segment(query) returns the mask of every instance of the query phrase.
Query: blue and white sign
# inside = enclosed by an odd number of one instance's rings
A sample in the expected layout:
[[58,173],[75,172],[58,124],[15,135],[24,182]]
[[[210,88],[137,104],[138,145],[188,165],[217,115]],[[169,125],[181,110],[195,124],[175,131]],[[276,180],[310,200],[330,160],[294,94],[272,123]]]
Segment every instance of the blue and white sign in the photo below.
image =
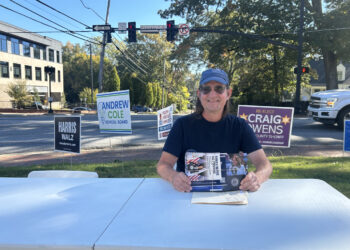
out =
[[100,131],[102,133],[114,133],[131,134],[132,132],[131,126],[130,105],[129,90],[124,90],[122,91],[110,92],[97,94],[97,107],[99,123]]
[[173,121],[173,105],[172,105],[157,111],[157,115],[158,133],[158,140],[162,140],[166,139],[172,127]]
[[346,152],[350,152],[350,120],[345,120],[344,123],[344,149],[342,149]]

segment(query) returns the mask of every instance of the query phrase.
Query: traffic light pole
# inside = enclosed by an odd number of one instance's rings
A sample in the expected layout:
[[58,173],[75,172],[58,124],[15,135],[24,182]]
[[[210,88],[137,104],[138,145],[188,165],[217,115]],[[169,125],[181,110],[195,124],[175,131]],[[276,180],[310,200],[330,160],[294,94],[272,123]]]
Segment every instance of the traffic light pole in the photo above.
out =
[[49,109],[48,113],[51,114],[53,113],[52,106],[52,101],[53,101],[51,89],[51,78],[52,74],[51,72],[47,74],[49,74]]
[[[103,87],[103,69],[104,57],[106,42],[107,33],[105,30],[103,34],[102,48],[100,56],[99,74],[98,76],[99,88],[99,93],[102,93]],[[110,4],[110,0],[108,0],[108,4],[107,8],[105,24],[107,25],[108,23],[109,10]]]

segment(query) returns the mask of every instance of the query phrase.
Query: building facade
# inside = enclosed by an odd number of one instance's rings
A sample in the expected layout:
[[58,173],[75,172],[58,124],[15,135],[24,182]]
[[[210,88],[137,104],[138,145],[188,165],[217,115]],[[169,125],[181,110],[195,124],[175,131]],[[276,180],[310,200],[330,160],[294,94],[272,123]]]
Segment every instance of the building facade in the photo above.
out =
[[[51,93],[52,107],[56,109],[61,108],[61,99],[64,91],[62,53],[62,42],[47,37],[32,33],[7,23],[0,21],[0,108],[11,108],[14,106],[13,101],[7,93],[9,84],[22,81],[26,82],[27,88],[30,93],[38,92],[40,100],[43,104],[47,104]],[[45,73],[45,66],[54,67],[54,72],[51,76],[51,85],[49,75]]]

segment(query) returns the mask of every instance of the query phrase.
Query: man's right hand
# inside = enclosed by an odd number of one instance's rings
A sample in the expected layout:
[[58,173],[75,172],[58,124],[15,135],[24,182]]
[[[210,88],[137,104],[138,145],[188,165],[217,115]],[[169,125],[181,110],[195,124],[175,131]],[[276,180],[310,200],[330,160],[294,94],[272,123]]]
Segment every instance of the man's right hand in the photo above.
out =
[[176,172],[172,177],[171,184],[172,182],[173,187],[177,190],[181,192],[190,192],[192,188],[191,186],[191,182],[189,178],[182,172]]

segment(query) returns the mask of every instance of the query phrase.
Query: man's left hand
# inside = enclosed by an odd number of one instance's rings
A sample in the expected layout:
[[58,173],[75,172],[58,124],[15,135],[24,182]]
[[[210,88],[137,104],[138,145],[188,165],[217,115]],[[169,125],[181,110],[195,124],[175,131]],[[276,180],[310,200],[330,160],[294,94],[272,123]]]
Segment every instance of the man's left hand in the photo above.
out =
[[239,189],[249,191],[256,191],[260,188],[260,184],[258,179],[255,173],[253,172],[249,172],[246,176],[241,182]]

